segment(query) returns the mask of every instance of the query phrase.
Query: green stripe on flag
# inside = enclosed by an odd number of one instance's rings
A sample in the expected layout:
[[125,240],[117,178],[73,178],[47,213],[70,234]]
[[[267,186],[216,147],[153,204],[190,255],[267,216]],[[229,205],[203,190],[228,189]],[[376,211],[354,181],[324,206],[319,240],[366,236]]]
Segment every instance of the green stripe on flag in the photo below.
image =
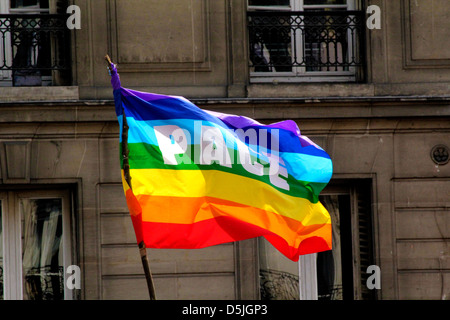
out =
[[[248,172],[241,164],[236,161],[238,155],[236,150],[234,150],[235,158],[231,167],[224,166],[217,163],[213,163],[209,165],[195,163],[191,158],[188,163],[180,163],[177,165],[165,164],[159,147],[154,145],[142,143],[128,143],[129,153],[129,163],[131,169],[159,169],[182,170],[216,170],[242,176],[266,183],[270,185],[277,190],[285,194],[306,199],[313,203],[317,203],[319,194],[326,185],[326,183],[320,183],[296,180],[291,174],[287,178],[281,177],[286,180],[289,186],[289,190],[277,187],[271,183],[269,174],[259,176]],[[200,147],[197,145],[191,145],[191,155],[195,154],[199,155],[199,151],[194,149]],[[121,166],[123,169],[122,154],[122,145],[120,145]],[[267,173],[270,166],[266,163]],[[183,158],[187,160],[189,158]]]

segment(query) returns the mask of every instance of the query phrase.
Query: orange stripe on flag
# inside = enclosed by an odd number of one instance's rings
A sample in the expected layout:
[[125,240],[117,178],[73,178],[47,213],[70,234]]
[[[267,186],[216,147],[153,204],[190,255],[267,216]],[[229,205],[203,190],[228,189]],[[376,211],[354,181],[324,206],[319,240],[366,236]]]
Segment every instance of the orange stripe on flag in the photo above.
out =
[[252,225],[260,229],[266,230],[272,234],[278,235],[285,240],[288,245],[295,248],[299,248],[302,242],[309,237],[317,237],[322,238],[329,248],[331,248],[331,220],[323,224],[313,224],[305,226],[299,221],[271,212],[220,199],[208,197],[186,198],[163,196],[138,195],[137,198],[141,205],[143,214],[142,219],[143,223],[189,225],[212,219],[224,217],[228,218],[236,224],[241,222],[248,225]]

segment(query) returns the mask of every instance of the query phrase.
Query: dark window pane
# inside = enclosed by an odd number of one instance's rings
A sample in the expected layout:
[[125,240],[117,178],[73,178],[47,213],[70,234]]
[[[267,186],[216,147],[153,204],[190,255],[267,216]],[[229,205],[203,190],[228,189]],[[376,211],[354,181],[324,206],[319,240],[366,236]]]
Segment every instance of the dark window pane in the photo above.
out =
[[289,6],[290,4],[290,0],[250,0],[248,1],[250,6]]
[[49,8],[49,1],[47,0],[11,0],[11,8],[23,8],[32,7]]
[[333,234],[332,237],[333,248],[331,251],[319,252],[317,256],[317,274],[318,296],[319,300],[342,300],[345,294],[353,294],[352,285],[352,279],[348,279],[348,272],[351,275],[353,269],[351,252],[352,248],[352,236],[350,217],[351,217],[350,200],[349,195],[320,195],[320,202],[325,206],[331,217]]
[[24,279],[23,284],[23,294],[24,300],[60,300],[64,299],[63,290],[63,277],[62,244],[62,201],[59,199],[21,199],[20,206],[22,217],[22,223],[23,275]]
[[339,5],[346,4],[346,0],[304,0],[304,5]]

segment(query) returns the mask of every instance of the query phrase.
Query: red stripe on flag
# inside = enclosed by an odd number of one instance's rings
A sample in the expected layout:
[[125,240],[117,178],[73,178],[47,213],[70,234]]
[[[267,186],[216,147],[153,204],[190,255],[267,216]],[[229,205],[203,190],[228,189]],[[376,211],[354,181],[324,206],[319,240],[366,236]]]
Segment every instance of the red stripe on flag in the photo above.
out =
[[257,226],[239,221],[233,218],[223,216],[201,221],[191,224],[160,223],[140,221],[140,216],[132,216],[134,226],[141,224],[140,232],[147,247],[152,248],[198,249],[214,245],[257,237],[262,235],[282,253],[294,261],[298,260],[299,255],[329,250],[332,249],[323,238],[315,236],[304,239],[300,244],[299,248],[289,246],[283,238],[267,230],[261,228]]

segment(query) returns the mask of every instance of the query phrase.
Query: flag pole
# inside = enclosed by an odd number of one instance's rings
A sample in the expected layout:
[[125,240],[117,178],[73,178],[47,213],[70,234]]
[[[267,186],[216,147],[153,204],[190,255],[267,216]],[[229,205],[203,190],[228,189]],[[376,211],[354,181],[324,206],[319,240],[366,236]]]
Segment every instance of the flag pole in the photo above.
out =
[[[122,150],[123,164],[124,176],[127,183],[130,189],[132,190],[129,161],[128,136],[128,126],[123,107],[122,108],[123,119],[122,136]],[[148,260],[146,247],[144,241],[141,241],[138,245],[140,255],[146,279],[150,300],[156,300],[156,295],[154,286],[153,279]],[[110,67],[112,63],[110,57],[106,54],[105,59],[108,65],[108,69],[111,71]]]

